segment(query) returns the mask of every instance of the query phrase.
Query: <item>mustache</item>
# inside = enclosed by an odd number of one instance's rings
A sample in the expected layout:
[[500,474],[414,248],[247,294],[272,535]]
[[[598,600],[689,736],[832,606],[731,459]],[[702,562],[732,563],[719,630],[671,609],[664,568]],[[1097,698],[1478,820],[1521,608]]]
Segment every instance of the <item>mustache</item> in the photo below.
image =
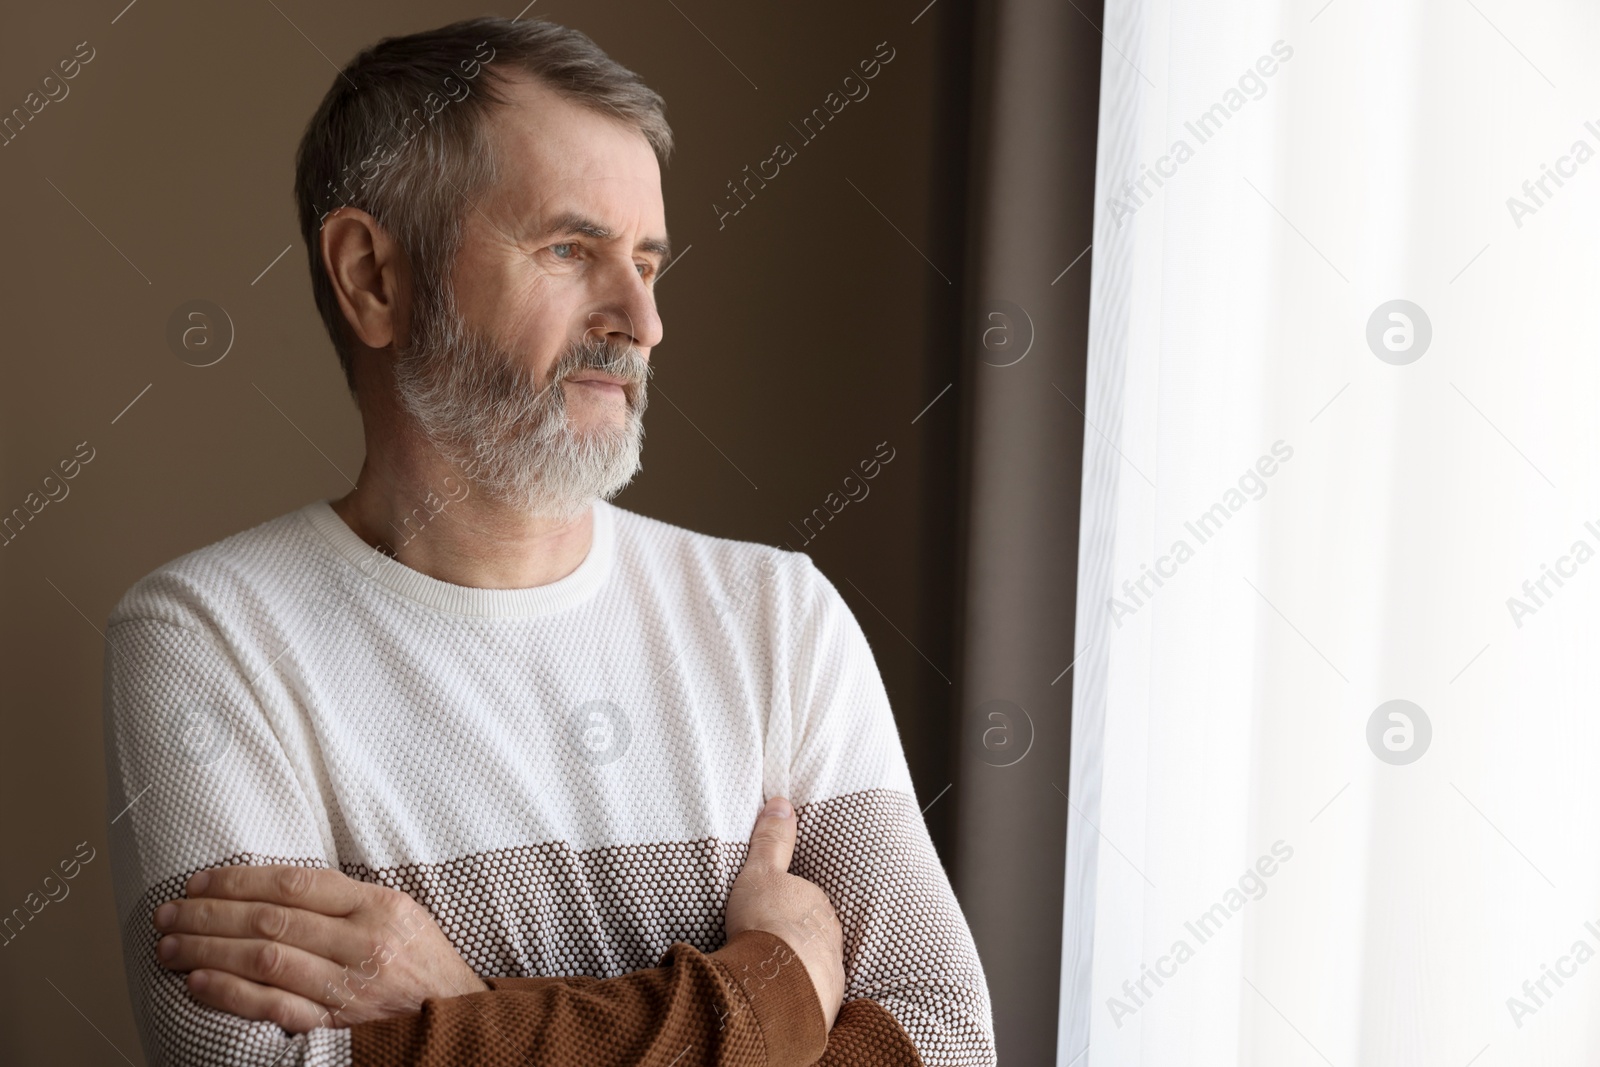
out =
[[552,369],[549,382],[540,392],[548,392],[567,378],[584,371],[603,373],[621,380],[630,407],[637,407],[641,412],[647,400],[647,385],[653,371],[649,362],[633,344],[608,339],[573,342]]

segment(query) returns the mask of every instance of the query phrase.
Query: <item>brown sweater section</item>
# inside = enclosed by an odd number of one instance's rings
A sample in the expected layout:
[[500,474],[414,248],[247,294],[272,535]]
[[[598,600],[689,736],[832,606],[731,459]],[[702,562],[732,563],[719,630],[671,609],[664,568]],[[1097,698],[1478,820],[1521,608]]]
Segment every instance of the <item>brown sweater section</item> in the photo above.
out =
[[587,977],[487,978],[490,992],[425,1002],[421,1012],[352,1027],[352,1067],[426,1067],[467,1064],[483,1067],[606,1067],[638,1064],[661,1067],[808,1067],[822,1057],[826,1064],[920,1064],[913,1047],[891,1016],[873,1004],[883,1019],[861,1030],[880,1048],[884,1020],[897,1032],[908,1059],[835,1059],[819,1001],[803,965],[777,935],[749,929],[736,935],[718,951],[706,955],[684,942],[676,942],[663,954],[660,966],[608,979]]
[[883,1006],[873,1000],[862,998],[844,1004],[828,1037],[826,1050],[815,1067],[924,1067],[924,1062],[903,1027]]
[[[521,1067],[638,1063],[688,1067],[698,1064],[814,1064],[825,1067],[994,1067],[983,981],[956,905],[933,892],[946,884],[930,846],[905,839],[916,809],[914,800],[868,792],[802,806],[792,873],[815,880],[836,906],[844,932],[846,1000],[832,1030],[822,1034],[822,1013],[803,967],[776,936],[749,930],[727,941],[721,917],[728,890],[747,855],[741,843],[711,840],[573,851],[560,841],[507,849],[440,865],[377,869],[346,863],[343,873],[408,893],[428,908],[469,966],[482,975],[541,974],[557,976],[487,978],[493,992],[427,1002],[421,1013],[357,1026],[348,1031],[355,1064],[514,1064]],[[253,1023],[201,1005],[188,994],[182,976],[158,965],[150,915],[158,903],[183,896],[188,871],[153,885],[124,916],[124,945],[153,1060],[184,1067],[225,1063],[268,1067],[307,1062],[347,1064],[342,1056],[327,1057],[328,1031],[297,1052],[287,1046],[308,1043],[268,1023]],[[212,864],[326,864],[310,859],[238,852]],[[583,902],[601,924],[594,928],[531,921],[530,916],[583,914]]]

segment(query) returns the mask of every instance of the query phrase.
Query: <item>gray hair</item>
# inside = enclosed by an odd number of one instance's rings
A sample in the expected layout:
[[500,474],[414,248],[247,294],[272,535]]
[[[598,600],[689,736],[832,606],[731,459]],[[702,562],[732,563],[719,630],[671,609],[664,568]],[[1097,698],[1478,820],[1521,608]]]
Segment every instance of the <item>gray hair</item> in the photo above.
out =
[[384,39],[360,53],[339,73],[304,132],[296,158],[295,193],[301,231],[307,247],[314,299],[339,358],[350,392],[355,395],[354,344],[322,262],[318,235],[324,217],[338,207],[351,206],[367,212],[394,237],[409,259],[418,303],[432,306],[446,286],[460,244],[465,213],[499,176],[485,127],[492,108],[506,104],[502,88],[507,79],[528,75],[576,103],[634,126],[643,134],[663,165],[673,146],[663,98],[581,32],[539,19],[520,21],[485,16],[421,33]]

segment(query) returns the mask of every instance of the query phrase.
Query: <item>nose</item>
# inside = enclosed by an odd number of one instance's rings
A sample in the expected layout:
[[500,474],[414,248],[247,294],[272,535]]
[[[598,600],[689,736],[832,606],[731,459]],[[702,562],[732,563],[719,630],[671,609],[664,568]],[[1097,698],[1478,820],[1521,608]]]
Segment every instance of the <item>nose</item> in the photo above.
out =
[[601,335],[610,340],[631,344],[647,357],[651,349],[661,342],[664,331],[653,293],[643,278],[630,264],[613,286],[602,309],[589,312],[585,336]]

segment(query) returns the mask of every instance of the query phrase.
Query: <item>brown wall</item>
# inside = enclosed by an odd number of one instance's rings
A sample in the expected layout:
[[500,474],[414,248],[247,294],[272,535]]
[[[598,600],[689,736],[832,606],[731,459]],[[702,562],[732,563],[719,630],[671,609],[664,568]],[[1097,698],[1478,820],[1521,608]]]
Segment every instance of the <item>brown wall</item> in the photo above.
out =
[[[10,13],[0,43],[0,111],[16,106],[85,39],[95,56],[0,154],[0,191],[7,253],[0,303],[6,345],[0,406],[0,513],[17,506],[85,440],[95,457],[0,553],[6,739],[0,750],[0,915],[17,906],[81,840],[99,850],[62,901],[50,904],[0,952],[0,1062],[142,1063],[124,987],[105,841],[99,630],[122,591],[161,562],[320,497],[340,496],[361,465],[360,426],[313,308],[290,193],[293,148],[339,63],[373,40],[484,12],[463,3],[196,2],[100,0]],[[680,148],[664,179],[671,235],[684,254],[659,289],[665,321],[642,476],[618,503],[708,533],[802,548],[792,527],[884,440],[897,452],[864,501],[850,505],[806,547],[855,610],[878,656],[925,804],[949,783],[958,386],[911,424],[955,374],[961,301],[967,4],[954,0],[886,4],[752,5],[721,0],[602,4],[540,0],[532,13],[582,28],[667,97]],[[172,310],[197,297],[225,307],[237,336],[222,362],[200,369],[178,360],[163,336]],[[848,105],[814,143],[802,145],[791,127],[883,40],[896,50],[864,101]],[[712,207],[744,165],[767,158],[778,139],[796,144],[798,157],[721,231]],[[928,813],[941,847],[953,798],[946,796]]]

